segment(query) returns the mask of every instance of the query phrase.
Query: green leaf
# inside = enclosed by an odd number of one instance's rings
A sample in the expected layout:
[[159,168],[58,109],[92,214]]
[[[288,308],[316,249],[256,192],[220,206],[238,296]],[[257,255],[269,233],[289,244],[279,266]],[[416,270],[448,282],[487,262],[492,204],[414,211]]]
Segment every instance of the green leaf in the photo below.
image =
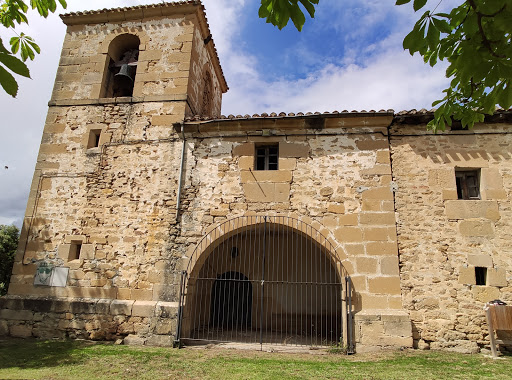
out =
[[450,33],[452,29],[448,23],[447,21],[432,17],[432,21],[435,26],[440,32],[445,33]]
[[500,95],[498,100],[499,104],[503,109],[508,110],[512,105],[512,87],[510,81],[505,88],[502,91]]
[[258,14],[260,18],[265,18],[269,17],[270,13],[269,9],[267,4],[263,4],[263,1],[262,4],[259,9]]
[[9,53],[9,52],[5,47],[3,44],[3,42],[1,38],[0,39],[0,53],[10,54]]
[[437,46],[439,42],[440,36],[440,32],[435,26],[433,22],[428,23],[428,29],[427,33],[426,40],[430,49],[434,50]]
[[409,51],[412,56],[416,52],[421,50],[425,47],[426,43],[424,36],[425,30],[425,25],[419,26],[423,23],[420,21],[418,21],[413,29],[404,39],[403,44],[403,48]]
[[413,7],[414,11],[417,11],[423,7],[427,2],[427,0],[414,0]]
[[24,62],[29,58],[32,60],[36,57],[34,51],[39,54],[41,49],[39,47],[30,36],[28,36],[23,33],[21,33],[19,37],[15,37],[11,38],[10,42],[11,46],[11,50],[15,55],[21,49],[21,57]]
[[412,0],[397,0],[395,4],[396,5],[401,5],[409,3]]
[[11,95],[12,97],[16,97],[18,90],[18,85],[16,81],[12,75],[6,70],[1,66],[0,67],[0,84],[7,94]]
[[14,54],[18,53],[18,52],[20,45],[20,37],[12,37],[10,40],[11,48],[11,52]]
[[[309,14],[311,18],[314,18],[315,12],[315,8],[311,3],[309,0],[299,0],[301,3],[305,8]],[[316,5],[318,2],[317,0]]]
[[304,7],[313,19],[315,12],[314,4],[318,4],[319,0],[261,0],[261,4],[258,12],[259,18],[265,18],[267,23],[271,23],[281,29],[285,27],[291,18],[297,30],[301,31],[306,19],[302,10],[299,5],[299,1]]
[[12,55],[3,53],[0,53],[0,62],[13,72],[19,75],[30,78],[30,75],[28,67],[20,60],[16,57]]
[[295,26],[299,32],[301,31],[304,24],[306,20],[304,15],[300,8],[297,4],[291,6],[290,12],[290,16]]

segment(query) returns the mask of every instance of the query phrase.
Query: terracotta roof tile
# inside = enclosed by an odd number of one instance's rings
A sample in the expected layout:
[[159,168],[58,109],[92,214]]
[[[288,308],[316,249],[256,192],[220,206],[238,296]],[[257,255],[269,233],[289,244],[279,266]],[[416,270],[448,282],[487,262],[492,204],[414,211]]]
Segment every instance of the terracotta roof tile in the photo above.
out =
[[[280,112],[265,113],[249,115],[248,114],[242,115],[236,115],[231,114],[227,116],[223,115],[213,118],[198,115],[186,118],[184,122],[205,121],[239,120],[270,118],[294,118],[314,116],[318,115],[327,116],[331,115],[333,116],[338,115],[373,114],[379,115],[380,114],[387,116],[391,115],[395,117],[416,116],[424,116],[429,117],[433,116],[435,109],[428,110],[423,108],[419,110],[414,109],[408,110],[403,110],[395,113],[394,109],[380,109],[379,111],[373,110],[368,111],[364,110],[359,111],[355,110],[350,111],[346,110],[340,111],[335,110],[331,112],[326,111],[322,113],[320,112],[310,112],[302,113],[304,112],[290,113]],[[496,113],[511,113],[512,109],[506,110],[497,107]]]
[[276,112],[256,114],[250,115],[236,115],[231,114],[227,116],[223,115],[213,118],[206,117],[198,115],[186,118],[184,122],[203,121],[211,121],[234,120],[260,119],[265,118],[293,118],[322,115],[322,116],[352,114],[382,114],[388,116],[395,113],[393,110],[386,110],[382,109],[378,111],[373,110],[367,111],[352,111],[350,112],[346,110],[340,112],[336,111],[328,112],[330,111],[320,112],[306,112],[288,113],[282,112],[276,113]]

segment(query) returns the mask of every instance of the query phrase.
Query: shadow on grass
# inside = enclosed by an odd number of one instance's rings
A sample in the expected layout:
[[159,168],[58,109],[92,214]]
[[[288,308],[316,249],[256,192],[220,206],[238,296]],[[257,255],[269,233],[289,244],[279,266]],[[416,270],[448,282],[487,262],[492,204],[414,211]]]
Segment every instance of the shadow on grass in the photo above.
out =
[[6,338],[0,338],[0,369],[9,368],[44,368],[81,363],[85,358],[78,354],[79,350],[87,346],[93,345],[95,343],[80,341],[51,341],[39,340],[31,338],[24,339]]

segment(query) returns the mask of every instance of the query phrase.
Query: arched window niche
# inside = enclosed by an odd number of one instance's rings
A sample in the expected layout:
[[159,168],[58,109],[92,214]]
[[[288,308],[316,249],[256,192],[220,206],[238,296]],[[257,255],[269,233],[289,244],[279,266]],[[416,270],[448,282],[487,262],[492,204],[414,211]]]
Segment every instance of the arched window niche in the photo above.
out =
[[102,98],[129,97],[133,96],[133,92],[139,54],[140,39],[136,35],[130,34],[123,34],[114,38],[109,45],[105,70],[100,97]]
[[203,90],[201,106],[201,114],[204,116],[212,116],[213,91],[213,84],[211,75],[209,71],[205,69],[203,76]]

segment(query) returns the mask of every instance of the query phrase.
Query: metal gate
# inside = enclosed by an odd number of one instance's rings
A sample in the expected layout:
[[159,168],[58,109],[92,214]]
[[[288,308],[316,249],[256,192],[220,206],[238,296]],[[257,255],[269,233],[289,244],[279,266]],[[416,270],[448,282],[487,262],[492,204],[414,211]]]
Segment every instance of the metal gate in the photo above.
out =
[[232,342],[267,344],[315,346],[352,345],[351,323],[350,280],[335,252],[335,247],[316,229],[298,219],[280,216],[245,216],[229,220],[215,227],[204,236],[191,255],[187,268],[182,274],[177,335],[177,341]]

